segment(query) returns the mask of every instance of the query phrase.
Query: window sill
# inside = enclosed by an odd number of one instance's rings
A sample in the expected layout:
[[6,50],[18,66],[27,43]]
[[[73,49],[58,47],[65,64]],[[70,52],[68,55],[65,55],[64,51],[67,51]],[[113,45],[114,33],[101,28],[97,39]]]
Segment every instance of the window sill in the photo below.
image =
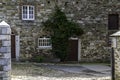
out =
[[21,19],[24,21],[34,21],[36,19]]
[[36,49],[52,49],[51,45],[50,47],[39,47]]

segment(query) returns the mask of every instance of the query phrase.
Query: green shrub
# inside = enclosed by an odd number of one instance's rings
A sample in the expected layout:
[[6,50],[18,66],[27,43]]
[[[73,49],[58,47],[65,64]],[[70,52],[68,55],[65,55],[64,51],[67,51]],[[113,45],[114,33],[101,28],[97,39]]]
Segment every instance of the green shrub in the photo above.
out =
[[43,62],[43,58],[44,60],[43,56],[35,56],[33,59],[34,62],[39,62],[37,63],[42,62]]
[[61,11],[58,6],[55,6],[55,10],[52,15],[47,21],[43,22],[44,28],[46,32],[47,30],[50,34],[52,42],[52,51],[57,57],[61,59],[61,61],[64,61],[67,57],[68,53],[69,39],[69,38],[74,36],[78,37],[82,35],[83,34],[83,30],[80,28],[79,24],[78,24],[73,21],[71,21],[67,20],[67,18],[64,12]]
[[41,52],[36,51],[31,54],[31,59],[30,57],[29,61],[34,62],[39,62],[37,63],[42,62],[43,62],[44,58],[44,54],[42,50],[39,51]]

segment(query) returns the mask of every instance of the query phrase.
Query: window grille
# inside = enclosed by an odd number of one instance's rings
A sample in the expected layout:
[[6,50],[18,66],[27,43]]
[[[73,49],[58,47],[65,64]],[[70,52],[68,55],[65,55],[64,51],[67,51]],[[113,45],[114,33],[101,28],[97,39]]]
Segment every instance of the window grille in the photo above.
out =
[[50,40],[52,39],[48,38],[38,38],[38,48],[51,48],[52,46]]

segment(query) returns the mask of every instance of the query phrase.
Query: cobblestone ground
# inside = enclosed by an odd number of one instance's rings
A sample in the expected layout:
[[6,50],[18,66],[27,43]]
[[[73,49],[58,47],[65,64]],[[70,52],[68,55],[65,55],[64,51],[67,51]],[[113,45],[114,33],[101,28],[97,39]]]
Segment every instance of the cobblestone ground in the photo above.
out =
[[71,73],[63,71],[62,71],[51,69],[44,67],[39,67],[35,65],[32,63],[13,63],[12,66],[12,80],[110,80],[110,76],[96,76],[80,73]]

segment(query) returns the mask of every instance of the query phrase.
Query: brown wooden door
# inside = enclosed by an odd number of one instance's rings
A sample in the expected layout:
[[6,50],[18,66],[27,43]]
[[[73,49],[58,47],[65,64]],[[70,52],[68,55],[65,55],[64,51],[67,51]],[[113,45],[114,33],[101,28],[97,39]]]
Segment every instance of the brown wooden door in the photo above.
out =
[[78,40],[69,40],[69,48],[68,61],[78,61]]
[[15,54],[16,50],[15,47],[16,49],[15,44],[15,35],[13,33],[11,36],[11,57],[14,58],[16,57],[16,52]]

